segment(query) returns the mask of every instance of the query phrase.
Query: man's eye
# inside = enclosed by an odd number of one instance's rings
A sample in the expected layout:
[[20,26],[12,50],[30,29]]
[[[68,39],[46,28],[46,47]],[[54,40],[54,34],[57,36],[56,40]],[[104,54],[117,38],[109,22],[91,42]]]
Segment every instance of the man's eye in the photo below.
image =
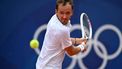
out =
[[65,14],[62,12],[60,12],[60,14]]
[[69,12],[65,13],[68,15],[71,13]]

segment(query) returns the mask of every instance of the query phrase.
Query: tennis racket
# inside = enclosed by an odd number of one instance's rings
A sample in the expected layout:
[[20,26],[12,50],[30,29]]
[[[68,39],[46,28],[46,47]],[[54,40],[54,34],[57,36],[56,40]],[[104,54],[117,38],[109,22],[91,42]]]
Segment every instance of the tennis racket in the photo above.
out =
[[81,29],[82,33],[82,38],[86,38],[88,40],[92,38],[92,26],[88,16],[86,13],[81,13],[80,20]]

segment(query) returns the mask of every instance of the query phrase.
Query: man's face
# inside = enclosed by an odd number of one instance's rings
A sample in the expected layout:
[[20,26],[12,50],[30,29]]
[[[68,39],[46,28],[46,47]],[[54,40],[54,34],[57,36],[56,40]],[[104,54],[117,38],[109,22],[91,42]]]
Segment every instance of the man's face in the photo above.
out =
[[61,22],[62,22],[62,24],[66,25],[71,17],[73,12],[72,6],[68,3],[66,5],[60,4],[58,5],[58,9],[56,10],[56,14]]

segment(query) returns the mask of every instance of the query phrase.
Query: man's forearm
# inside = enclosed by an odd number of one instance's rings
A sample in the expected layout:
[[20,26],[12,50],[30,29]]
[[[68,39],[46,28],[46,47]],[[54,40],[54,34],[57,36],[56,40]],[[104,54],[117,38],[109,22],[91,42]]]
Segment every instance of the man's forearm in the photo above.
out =
[[87,39],[75,38],[71,38],[72,44],[74,45],[78,45],[85,41]]
[[73,45],[77,44],[76,43],[75,38],[71,38],[72,44]]

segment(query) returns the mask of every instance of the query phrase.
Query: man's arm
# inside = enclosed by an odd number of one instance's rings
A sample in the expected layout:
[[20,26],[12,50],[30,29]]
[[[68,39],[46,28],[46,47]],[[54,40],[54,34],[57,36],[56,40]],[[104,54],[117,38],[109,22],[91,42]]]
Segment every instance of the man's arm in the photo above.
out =
[[71,38],[72,44],[74,45],[78,45],[83,43],[81,42],[85,42],[86,44],[87,40],[88,39],[82,38]]
[[[73,45],[66,48],[65,47],[65,51],[66,51],[68,55],[72,56],[78,54],[79,52],[83,52],[86,51],[86,47],[85,46],[87,45],[83,44],[81,44],[77,46],[73,46]],[[81,47],[82,46],[84,47]]]

